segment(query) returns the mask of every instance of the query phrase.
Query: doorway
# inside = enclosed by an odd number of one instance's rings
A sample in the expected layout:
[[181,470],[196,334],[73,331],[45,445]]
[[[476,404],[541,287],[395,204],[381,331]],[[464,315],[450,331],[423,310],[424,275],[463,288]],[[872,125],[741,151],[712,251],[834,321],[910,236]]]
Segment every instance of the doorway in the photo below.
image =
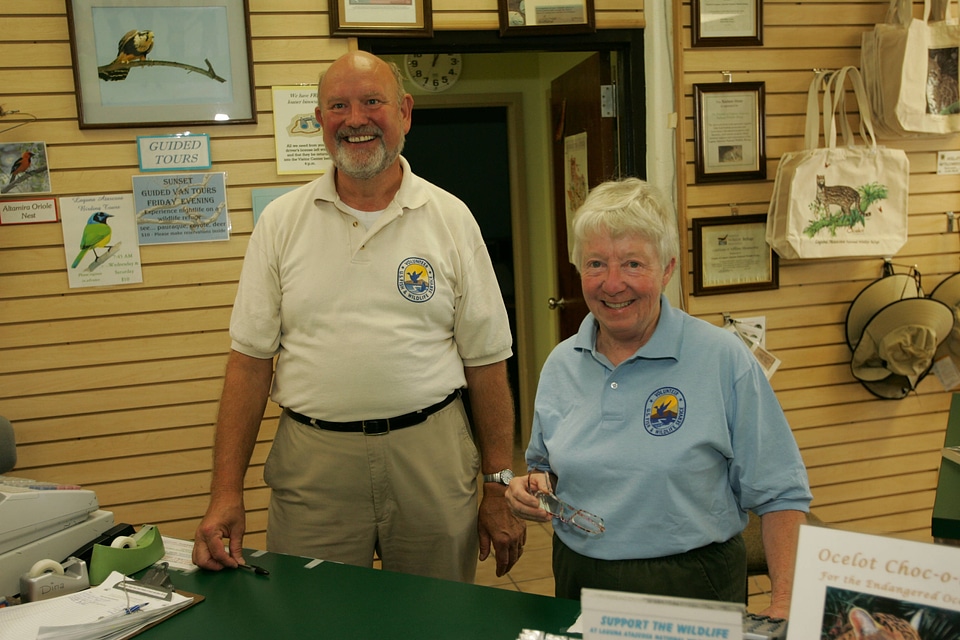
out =
[[[527,391],[520,388],[518,334],[511,196],[508,105],[495,104],[470,106],[434,104],[417,101],[413,127],[407,135],[403,153],[415,173],[462,199],[476,218],[491,258],[506,308],[514,341],[514,355],[508,359],[507,366],[518,422],[521,415],[520,398]],[[522,444],[522,428],[517,427],[515,435],[516,444]]]
[[[418,109],[439,103],[448,107],[473,105],[514,95],[511,113],[522,114],[510,136],[512,153],[510,179],[516,313],[515,351],[517,355],[521,440],[525,445],[529,437],[534,396],[541,365],[559,338],[558,314],[549,308],[548,300],[558,294],[558,267],[566,267],[566,249],[559,251],[555,244],[549,105],[545,101],[552,80],[594,52],[609,52],[617,61],[614,77],[619,159],[616,174],[646,177],[646,112],[642,30],[603,30],[593,34],[502,38],[494,31],[439,31],[431,39],[393,38],[358,38],[358,48],[395,61],[402,67],[405,53],[462,53],[464,68],[460,81],[453,89],[433,96],[414,90],[414,132],[418,126]],[[471,83],[473,54],[492,54],[478,57],[504,59],[479,81]],[[517,66],[531,67],[541,76],[529,78],[529,82],[517,82]],[[539,131],[540,139],[534,139],[533,130]],[[430,180],[415,166],[414,170]]]

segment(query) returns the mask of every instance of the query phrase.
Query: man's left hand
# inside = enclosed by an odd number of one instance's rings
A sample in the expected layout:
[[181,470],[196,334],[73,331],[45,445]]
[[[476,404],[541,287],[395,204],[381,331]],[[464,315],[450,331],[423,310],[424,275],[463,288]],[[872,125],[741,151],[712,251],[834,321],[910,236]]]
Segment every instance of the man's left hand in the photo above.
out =
[[479,545],[479,560],[484,562],[489,556],[492,548],[497,564],[496,575],[499,577],[507,573],[519,559],[522,554],[526,538],[526,524],[512,513],[504,494],[506,487],[497,487],[488,483],[484,488],[484,494],[480,505],[478,521]]

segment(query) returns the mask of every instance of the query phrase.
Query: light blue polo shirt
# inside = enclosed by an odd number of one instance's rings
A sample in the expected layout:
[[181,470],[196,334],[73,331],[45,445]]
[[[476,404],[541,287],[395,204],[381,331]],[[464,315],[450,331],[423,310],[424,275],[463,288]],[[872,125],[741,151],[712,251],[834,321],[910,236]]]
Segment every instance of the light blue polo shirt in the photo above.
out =
[[604,518],[606,532],[592,536],[554,519],[555,532],[568,547],[587,557],[610,560],[661,557],[728,540],[746,527],[749,509],[760,515],[773,510],[808,510],[812,496],[798,447],[780,406],[758,362],[736,335],[671,307],[665,296],[661,296],[661,315],[652,339],[617,367],[595,350],[596,322],[589,313],[577,333],[554,348],[542,370],[536,399],[532,436],[525,456],[530,466],[553,471],[558,477],[556,493],[562,500]]

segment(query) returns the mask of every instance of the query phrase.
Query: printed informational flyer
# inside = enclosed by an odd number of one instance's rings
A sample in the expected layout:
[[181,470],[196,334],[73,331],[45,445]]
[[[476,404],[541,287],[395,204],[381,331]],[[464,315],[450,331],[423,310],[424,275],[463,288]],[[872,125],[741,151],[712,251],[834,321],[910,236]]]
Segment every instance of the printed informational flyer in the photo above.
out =
[[581,593],[582,615],[571,629],[575,627],[582,632],[584,640],[605,640],[612,637],[645,640],[738,640],[742,637],[744,605],[733,603],[590,589],[584,588]]
[[330,157],[323,142],[322,131],[314,113],[318,102],[316,85],[273,87],[274,124],[278,175],[289,174],[317,174],[325,172],[331,165]]
[[587,133],[585,132],[564,137],[564,191],[565,209],[568,237],[568,255],[572,254],[573,237],[572,228],[572,222],[575,214],[588,195],[588,172]]
[[225,174],[221,172],[138,176],[132,177],[137,222],[141,244],[161,244],[229,240],[230,231],[226,199]]
[[954,640],[960,637],[960,548],[850,532],[827,527],[802,526],[801,530],[787,640],[885,638],[935,640]]
[[141,262],[133,201],[131,194],[109,194],[101,195],[69,197],[59,198],[68,279],[70,288],[130,284],[142,282]]

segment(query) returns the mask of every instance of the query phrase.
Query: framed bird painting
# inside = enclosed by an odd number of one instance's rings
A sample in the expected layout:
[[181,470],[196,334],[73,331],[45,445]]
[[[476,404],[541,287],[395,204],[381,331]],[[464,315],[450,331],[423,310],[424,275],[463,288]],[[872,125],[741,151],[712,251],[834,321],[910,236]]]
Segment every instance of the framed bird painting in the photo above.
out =
[[247,0],[66,0],[80,129],[161,125],[247,124],[257,120],[249,34],[249,14]]

